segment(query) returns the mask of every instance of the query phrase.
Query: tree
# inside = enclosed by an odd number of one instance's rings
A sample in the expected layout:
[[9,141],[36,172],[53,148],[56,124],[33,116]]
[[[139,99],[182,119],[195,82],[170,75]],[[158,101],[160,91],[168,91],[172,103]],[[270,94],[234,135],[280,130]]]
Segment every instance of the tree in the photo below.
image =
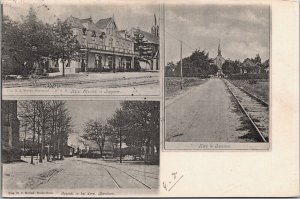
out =
[[2,27],[2,44],[1,48],[2,52],[2,75],[19,74],[21,74],[21,67],[23,63],[24,58],[20,55],[22,51],[19,49],[22,49],[23,44],[22,43],[22,32],[20,29],[20,24],[11,20],[8,16],[3,16]]
[[80,45],[72,31],[71,26],[67,21],[62,22],[59,18],[57,21],[53,26],[53,34],[54,38],[53,41],[55,48],[54,46],[54,51],[52,57],[53,59],[58,60],[60,59],[63,65],[63,71],[62,73],[64,77],[65,75],[65,63],[67,61],[69,65],[71,60],[75,60],[78,58],[80,50]]
[[[135,59],[138,61],[144,62],[148,64],[154,59],[158,58],[159,54],[159,46],[157,45],[152,44],[148,42],[143,33],[141,30],[136,30],[133,35],[134,45],[134,51],[138,53],[139,56]],[[139,66],[138,64],[137,66]],[[153,68],[152,69],[153,71]]]
[[85,134],[81,137],[86,140],[91,140],[96,142],[99,148],[100,152],[100,156],[102,157],[103,153],[104,145],[106,141],[106,137],[108,129],[102,121],[98,119],[94,120],[90,120],[85,123],[84,132]]
[[236,61],[229,60],[225,60],[224,64],[222,65],[222,69],[224,74],[234,74],[239,73],[239,67],[241,63],[239,62],[241,61],[235,60]]
[[[217,72],[216,68],[213,64],[213,60],[209,58],[209,53],[205,52],[206,51],[195,50],[191,55],[182,59],[182,64],[183,76],[186,77],[206,77],[211,74],[215,74]],[[166,70],[166,75],[169,76],[180,76],[180,61],[178,61],[175,66],[175,67],[171,65],[167,66]]]
[[49,24],[45,24],[37,18],[37,16],[33,8],[30,8],[28,13],[25,19],[21,25],[22,37],[23,45],[21,49],[23,53],[24,57],[24,61],[29,65],[32,73],[39,75],[45,72],[43,67],[42,69],[41,63],[46,59],[51,56],[53,48],[53,39],[51,27]]
[[[48,162],[50,154],[57,156],[59,153],[63,155],[64,153],[64,149],[67,144],[68,136],[72,131],[71,117],[69,115],[68,110],[65,106],[65,103],[62,101],[51,101],[45,100],[39,101],[31,100],[29,101],[23,101],[19,102],[18,115],[20,118],[22,124],[27,126],[27,130],[32,136],[32,138],[27,138],[32,141],[31,148],[31,162],[33,165],[33,156],[40,154],[40,162],[42,162],[46,153]],[[46,145],[49,147],[49,153],[44,150]]]
[[37,110],[36,112],[37,105],[37,101],[23,101],[19,106],[21,107],[17,110],[21,110],[22,111],[18,112],[18,116],[22,119],[22,123],[27,125],[28,129],[32,131],[32,137],[31,154],[31,164],[33,164],[33,160],[34,152],[36,148],[34,147],[35,145],[36,130],[37,118]]
[[111,125],[116,128],[122,128],[122,139],[126,144],[126,145],[135,149],[141,152],[143,151],[143,147],[145,147],[145,162],[151,162],[153,163],[159,161],[159,124],[160,120],[159,107],[159,102],[153,101],[125,101],[121,103],[121,107],[113,116],[108,122]]
[[4,15],[3,22],[3,47],[2,45],[3,54],[6,60],[4,66],[6,73],[11,74],[21,74],[25,76],[31,73],[41,74],[44,72],[40,64],[46,58],[50,56],[52,52],[53,47],[51,26],[48,24],[44,24],[42,21],[38,20],[37,16],[33,8],[30,8],[27,14],[22,22],[14,22]]
[[168,62],[165,68],[166,77],[167,76],[175,76],[175,72],[176,66],[172,61],[170,62]]
[[261,60],[261,58],[259,54],[257,54],[254,59],[251,59],[253,62],[259,66],[261,66],[262,65]]

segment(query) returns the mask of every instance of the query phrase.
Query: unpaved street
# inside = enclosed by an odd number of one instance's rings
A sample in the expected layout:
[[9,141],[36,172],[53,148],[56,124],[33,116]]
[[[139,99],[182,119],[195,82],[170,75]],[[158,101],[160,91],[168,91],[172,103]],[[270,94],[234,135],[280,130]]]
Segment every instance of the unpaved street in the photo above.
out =
[[181,96],[177,96],[175,99],[167,101],[166,114],[166,141],[177,142],[250,142],[247,138],[248,131],[245,123],[242,122],[243,116],[232,99],[232,97],[221,79],[213,78],[201,85],[193,88]]
[[121,164],[117,162],[111,162],[98,159],[73,158],[67,158],[63,161],[47,162],[36,165],[32,165],[26,162],[20,163],[4,164],[3,169],[4,177],[3,182],[3,186],[6,190],[23,189],[38,189],[45,190],[49,189],[51,190],[55,189],[59,190],[70,189],[132,189],[136,189],[153,190],[158,189],[159,183],[159,165],[144,165],[143,163],[125,162]]

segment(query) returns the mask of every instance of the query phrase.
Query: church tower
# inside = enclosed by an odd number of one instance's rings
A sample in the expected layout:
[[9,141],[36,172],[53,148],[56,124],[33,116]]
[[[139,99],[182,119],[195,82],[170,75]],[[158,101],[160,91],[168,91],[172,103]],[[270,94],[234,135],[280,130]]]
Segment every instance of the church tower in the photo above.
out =
[[154,13],[154,18],[153,25],[151,29],[151,33],[156,36],[159,37],[159,25],[157,23],[156,16]]
[[223,74],[222,69],[222,65],[224,64],[225,60],[222,56],[220,44],[220,40],[219,42],[218,49],[218,53],[217,57],[213,60],[214,64],[218,67],[218,71],[217,75],[220,76]]
[[223,56],[221,54],[220,41],[219,39],[218,52],[218,56]]

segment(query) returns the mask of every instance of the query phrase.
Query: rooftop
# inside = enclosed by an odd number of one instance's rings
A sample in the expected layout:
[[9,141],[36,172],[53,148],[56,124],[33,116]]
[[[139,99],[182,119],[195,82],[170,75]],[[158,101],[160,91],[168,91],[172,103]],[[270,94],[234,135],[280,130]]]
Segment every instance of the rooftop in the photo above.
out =
[[143,34],[145,39],[147,39],[149,43],[158,44],[159,46],[159,37],[157,37],[157,36],[153,34],[142,30],[137,28],[133,28],[134,31],[138,31]]

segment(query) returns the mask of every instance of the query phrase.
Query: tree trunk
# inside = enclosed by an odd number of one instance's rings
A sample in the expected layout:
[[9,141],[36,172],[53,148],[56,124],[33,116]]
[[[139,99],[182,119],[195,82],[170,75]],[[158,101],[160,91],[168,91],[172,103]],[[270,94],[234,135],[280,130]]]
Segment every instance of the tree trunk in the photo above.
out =
[[45,126],[46,120],[45,115],[45,111],[48,111],[46,110],[45,109],[43,104],[42,107],[43,105],[42,114],[42,139],[41,137],[42,141],[41,139],[42,144],[41,147],[41,151],[40,162],[42,163],[44,158],[44,154],[45,138]]
[[37,145],[38,149],[37,151],[38,151],[37,156],[37,160],[39,156],[38,155],[40,155],[40,149],[41,151],[40,144],[40,135],[39,122],[38,125],[37,128],[38,126],[37,132],[38,136],[38,140],[36,141],[38,141]]
[[100,153],[100,157],[102,157],[103,153],[103,145],[102,147],[100,142],[98,145]]
[[62,75],[65,76],[65,61],[63,59],[62,63],[63,63],[62,71]]
[[33,137],[32,141],[31,156],[31,164],[33,164],[34,149],[35,139],[35,135],[36,127],[35,129],[36,121],[36,113],[35,106],[35,102],[33,102],[33,106],[34,110],[32,111],[34,111],[33,116]]
[[150,145],[150,141],[151,140],[147,139],[146,146],[145,157],[144,162],[148,162],[149,160],[149,155]]

